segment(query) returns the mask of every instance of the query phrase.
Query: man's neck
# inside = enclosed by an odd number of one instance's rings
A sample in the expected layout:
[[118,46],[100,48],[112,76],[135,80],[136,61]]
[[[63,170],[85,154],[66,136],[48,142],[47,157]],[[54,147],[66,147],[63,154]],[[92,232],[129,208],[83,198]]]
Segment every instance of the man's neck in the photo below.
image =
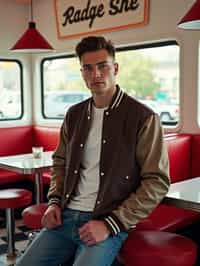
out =
[[100,108],[104,108],[109,106],[116,91],[116,86],[114,89],[106,92],[107,93],[103,93],[99,94],[93,93],[93,95],[92,95],[95,107]]

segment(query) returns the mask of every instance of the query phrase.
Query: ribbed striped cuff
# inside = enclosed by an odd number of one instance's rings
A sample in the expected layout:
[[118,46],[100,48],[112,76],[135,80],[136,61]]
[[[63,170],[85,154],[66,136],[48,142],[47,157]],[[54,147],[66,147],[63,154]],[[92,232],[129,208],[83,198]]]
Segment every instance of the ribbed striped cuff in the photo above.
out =
[[126,231],[125,227],[123,225],[119,220],[114,214],[112,214],[104,218],[104,221],[108,227],[112,235],[116,235],[122,231]]
[[55,204],[59,206],[60,208],[61,206],[61,199],[57,197],[54,197],[50,198],[48,202],[48,206],[53,205],[51,204]]

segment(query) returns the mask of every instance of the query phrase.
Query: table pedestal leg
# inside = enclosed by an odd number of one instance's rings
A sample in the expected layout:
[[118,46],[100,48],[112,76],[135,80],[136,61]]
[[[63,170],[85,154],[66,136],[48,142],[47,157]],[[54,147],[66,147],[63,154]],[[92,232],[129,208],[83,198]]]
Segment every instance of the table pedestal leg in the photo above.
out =
[[37,172],[36,174],[35,172],[35,176],[36,190],[36,197],[35,199],[37,204],[41,203],[42,201],[43,203],[43,189],[42,176],[42,172]]

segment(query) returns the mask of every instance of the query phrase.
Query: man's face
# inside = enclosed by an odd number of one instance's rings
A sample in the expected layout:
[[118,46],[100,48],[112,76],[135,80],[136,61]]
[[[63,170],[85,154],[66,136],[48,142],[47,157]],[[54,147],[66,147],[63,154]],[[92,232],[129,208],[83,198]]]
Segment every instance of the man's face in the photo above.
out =
[[113,59],[108,53],[105,49],[102,49],[97,51],[84,53],[81,58],[81,70],[83,78],[86,83],[87,87],[91,90],[92,94],[104,94],[113,90],[114,91],[115,90],[116,76],[118,72],[118,64],[114,63]]

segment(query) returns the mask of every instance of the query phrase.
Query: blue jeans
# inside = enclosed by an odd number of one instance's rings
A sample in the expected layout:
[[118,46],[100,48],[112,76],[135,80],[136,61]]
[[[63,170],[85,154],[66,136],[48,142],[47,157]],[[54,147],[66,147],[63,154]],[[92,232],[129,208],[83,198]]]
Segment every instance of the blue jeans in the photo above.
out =
[[110,236],[105,240],[95,245],[89,246],[85,244],[80,240],[78,232],[78,228],[80,227],[91,219],[91,212],[85,212],[67,209],[65,209],[62,214],[62,225],[57,227],[53,229],[48,229],[44,228],[33,241],[28,247],[25,252],[20,258],[16,265],[17,266],[57,266],[61,263],[65,261],[70,261],[71,257],[75,257],[74,261],[73,266],[107,266],[111,265],[118,253],[120,249],[122,244],[127,237],[128,234],[126,232],[122,232],[115,236]]

